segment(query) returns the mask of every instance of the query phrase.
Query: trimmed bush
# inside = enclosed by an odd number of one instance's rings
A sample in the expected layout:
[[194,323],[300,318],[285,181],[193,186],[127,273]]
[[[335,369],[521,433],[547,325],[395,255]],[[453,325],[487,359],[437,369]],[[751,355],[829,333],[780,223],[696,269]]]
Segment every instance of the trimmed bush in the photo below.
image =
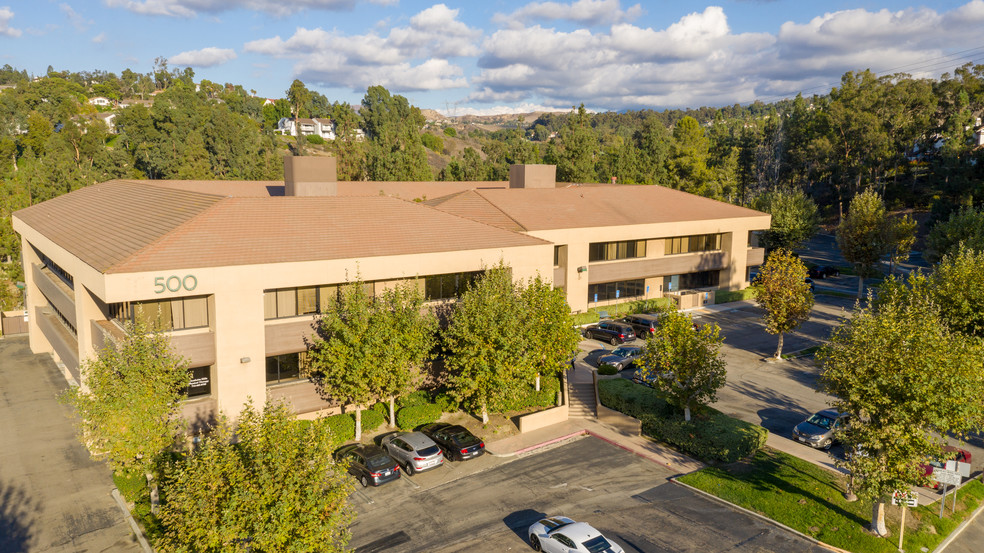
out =
[[424,390],[418,390],[414,392],[398,398],[396,402],[399,409],[416,405],[420,405],[430,403],[430,395],[428,391]]
[[324,138],[318,135],[311,134],[306,136],[306,141],[311,144],[320,145],[326,144]]
[[396,416],[397,424],[401,430],[411,430],[419,426],[437,421],[442,416],[442,408],[433,402],[405,407],[400,409]]
[[457,399],[445,392],[440,392],[435,396],[434,403],[439,406],[443,413],[452,413],[457,411],[460,409],[460,405]]
[[532,383],[518,387],[511,393],[507,394],[508,399],[503,406],[502,411],[523,411],[531,409],[544,409],[556,406],[557,393],[560,389],[560,382],[559,378],[549,378],[545,377],[541,379],[541,390],[536,392]]
[[[362,433],[368,433],[376,429],[382,425],[385,419],[384,415],[377,411],[372,409],[362,410],[361,419]],[[353,430],[354,428],[354,413],[350,415],[353,417]]]
[[355,435],[355,423],[353,415],[348,413],[344,413],[324,418],[318,420],[328,425],[333,436],[341,443],[347,442],[353,440]]
[[605,406],[641,420],[643,434],[675,447],[685,453],[706,462],[733,462],[748,456],[764,446],[768,434],[767,430],[759,426],[727,416],[712,408],[704,407],[689,422],[683,421],[683,414],[657,391],[624,379],[599,381],[599,399]]
[[618,373],[618,369],[613,365],[606,363],[599,365],[598,372],[599,375],[614,375]]
[[389,413],[389,406],[388,402],[378,402],[372,406],[371,409],[383,415],[385,419]]

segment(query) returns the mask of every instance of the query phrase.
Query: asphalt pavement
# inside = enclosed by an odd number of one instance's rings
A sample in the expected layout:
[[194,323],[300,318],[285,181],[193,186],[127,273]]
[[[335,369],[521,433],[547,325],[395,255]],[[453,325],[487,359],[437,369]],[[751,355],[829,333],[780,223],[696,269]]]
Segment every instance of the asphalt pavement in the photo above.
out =
[[76,438],[71,407],[58,403],[57,395],[67,387],[65,378],[49,356],[31,354],[25,335],[0,339],[0,482],[0,553],[139,552],[139,548],[120,509],[110,495],[114,487],[110,471],[104,463],[94,461]]

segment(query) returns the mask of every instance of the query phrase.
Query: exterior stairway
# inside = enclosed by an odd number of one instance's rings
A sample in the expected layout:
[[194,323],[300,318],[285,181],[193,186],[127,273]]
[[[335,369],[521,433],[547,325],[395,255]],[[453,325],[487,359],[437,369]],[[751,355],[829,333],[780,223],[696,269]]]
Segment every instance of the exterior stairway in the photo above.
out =
[[596,417],[594,386],[592,376],[592,370],[582,363],[579,363],[579,369],[567,372],[568,383],[569,419],[583,419]]

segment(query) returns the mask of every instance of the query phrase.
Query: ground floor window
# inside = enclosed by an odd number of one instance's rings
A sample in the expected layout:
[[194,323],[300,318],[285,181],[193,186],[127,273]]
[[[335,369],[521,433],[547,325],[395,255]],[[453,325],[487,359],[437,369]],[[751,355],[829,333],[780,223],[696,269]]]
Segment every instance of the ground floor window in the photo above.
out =
[[688,274],[668,276],[664,277],[664,290],[668,292],[700,288],[717,287],[719,284],[720,271],[702,271]]
[[482,271],[471,271],[473,272],[454,273],[428,276],[424,277],[424,286],[425,300],[430,301],[458,298],[472,284],[485,273]]
[[301,379],[303,370],[307,369],[308,365],[308,352],[299,352],[266,357],[266,381],[268,385],[277,384]]
[[186,389],[186,396],[190,398],[211,395],[211,366],[203,366],[201,367],[195,367],[188,369],[190,377],[189,385]]
[[602,302],[620,299],[635,298],[645,296],[645,279],[630,280],[595,284],[590,284],[588,288],[588,303]]

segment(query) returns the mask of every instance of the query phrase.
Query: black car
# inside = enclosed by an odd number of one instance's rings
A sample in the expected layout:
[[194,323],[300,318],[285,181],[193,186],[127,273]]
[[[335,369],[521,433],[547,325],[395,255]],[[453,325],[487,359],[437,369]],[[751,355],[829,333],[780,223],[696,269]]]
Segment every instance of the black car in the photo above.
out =
[[833,266],[828,266],[823,265],[810,268],[808,272],[810,278],[817,279],[822,279],[833,276],[839,276],[839,269]]
[[634,341],[636,337],[634,330],[630,325],[613,321],[602,321],[595,325],[592,325],[583,330],[583,334],[585,337],[616,345],[626,342]]
[[380,447],[375,445],[350,444],[337,450],[334,455],[336,461],[349,461],[348,472],[356,477],[363,486],[378,486],[391,481],[399,479],[401,474],[398,463]]
[[809,291],[815,293],[815,284],[812,278],[807,277],[804,282],[809,285]]
[[620,322],[630,325],[633,329],[637,337],[641,339],[646,339],[655,333],[660,323],[661,316],[656,314],[634,314],[623,317]]
[[433,423],[418,429],[424,434],[435,442],[440,447],[446,459],[462,461],[482,455],[485,451],[485,446],[483,442],[462,426],[443,423]]

